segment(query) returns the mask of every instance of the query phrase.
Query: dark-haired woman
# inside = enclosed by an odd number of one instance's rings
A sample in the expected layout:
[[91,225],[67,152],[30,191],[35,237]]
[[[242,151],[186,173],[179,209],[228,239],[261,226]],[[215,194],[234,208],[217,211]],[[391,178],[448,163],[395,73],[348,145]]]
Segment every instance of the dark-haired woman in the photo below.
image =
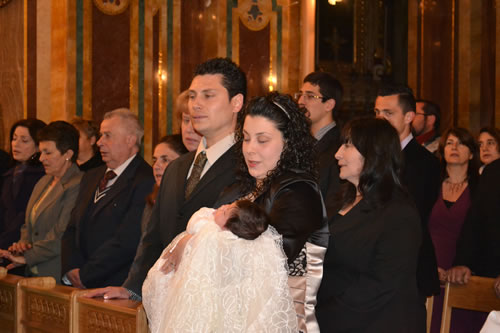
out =
[[310,122],[290,96],[271,92],[268,96],[253,98],[238,116],[238,124],[236,134],[236,146],[239,151],[239,183],[224,193],[218,203],[228,203],[242,197],[249,198],[263,207],[270,216],[272,225],[283,237],[283,247],[287,257],[290,271],[289,282],[298,314],[298,328],[304,332],[319,332],[314,310],[316,295],[322,275],[322,262],[328,243],[328,233],[325,212],[319,188],[316,181],[316,165],[314,157],[314,139],[310,133]]
[[78,155],[78,143],[79,133],[72,125],[63,121],[57,121],[51,123],[42,129],[38,135],[39,140],[40,160],[45,169],[46,175],[40,179],[34,188],[27,206],[25,222],[21,229],[21,236],[19,240],[11,245],[8,250],[0,250],[0,256],[9,259],[12,263],[7,266],[8,269],[20,266],[26,265],[26,274],[30,276],[51,276],[60,282],[61,272],[61,261],[60,257],[61,247],[61,238],[69,221],[71,211],[74,207],[82,174],[75,162]]
[[480,130],[478,141],[480,152],[480,158],[482,165],[480,169],[481,174],[485,166],[496,160],[500,158],[500,131],[493,127],[485,127]]
[[45,173],[42,165],[39,161],[38,142],[37,136],[39,131],[47,125],[42,121],[37,119],[24,119],[17,122],[12,126],[10,131],[11,149],[11,156],[14,164],[4,175],[0,175],[3,179],[0,197],[0,249],[7,249],[11,244],[19,239],[20,235],[20,229],[25,220],[25,216],[26,206],[36,183]]
[[[438,149],[441,160],[442,185],[438,198],[431,212],[429,223],[429,230],[435,250],[440,281],[445,282],[447,277],[446,271],[452,267],[455,258],[457,242],[472,201],[472,195],[478,180],[479,152],[475,139],[470,132],[462,128],[450,128],[442,135]],[[451,332],[466,332],[479,331],[484,320],[481,316],[479,323],[474,324],[475,320],[464,310],[453,310],[456,315],[452,316]],[[434,297],[431,332],[440,332],[442,310],[444,294],[444,287],[443,285],[440,295]]]
[[99,138],[99,127],[93,120],[86,120],[76,116],[70,123],[79,131],[79,151],[76,163],[79,166],[80,170],[84,172],[102,165],[103,163],[98,147],[96,143]]
[[160,139],[160,142],[155,146],[153,154],[153,170],[155,181],[152,192],[148,195],[142,218],[141,226],[141,230],[145,230],[146,223],[150,220],[152,211],[160,186],[164,171],[170,163],[181,155],[187,153],[188,151],[184,145],[180,134],[175,134],[173,135],[168,135]]
[[416,324],[418,303],[416,272],[418,252],[421,241],[421,229],[417,209],[402,188],[399,176],[402,164],[401,147],[397,132],[386,120],[367,118],[350,121],[343,130],[343,144],[335,155],[340,169],[340,178],[347,180],[339,196],[338,215],[330,221],[331,244],[327,251],[324,264],[324,275],[318,295],[317,314],[321,332],[415,332],[423,323]]

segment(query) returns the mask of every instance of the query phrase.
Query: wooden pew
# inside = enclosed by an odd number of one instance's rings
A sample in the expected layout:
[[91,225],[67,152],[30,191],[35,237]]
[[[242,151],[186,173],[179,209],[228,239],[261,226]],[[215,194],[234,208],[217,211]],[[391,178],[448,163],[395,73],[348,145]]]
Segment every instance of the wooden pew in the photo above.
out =
[[24,278],[20,276],[7,274],[7,270],[3,267],[0,267],[0,333],[11,333],[15,332],[16,328],[16,322],[17,294],[16,290],[18,282]]
[[52,277],[46,277],[26,278],[14,275],[9,275],[5,269],[0,266],[0,332],[17,333],[41,332],[53,333],[66,332],[89,333],[148,333],[147,319],[142,303],[129,300],[105,300],[101,297],[90,299],[81,296],[87,292],[75,288],[58,285]]
[[73,298],[73,322],[75,323],[73,333],[92,333],[103,332],[110,333],[148,333],[148,329],[146,315],[142,303],[130,300],[105,300],[101,297],[97,298],[88,298],[81,296],[87,291],[78,291]]
[[71,299],[72,295],[78,290],[71,287],[56,285],[55,279],[51,277],[37,277],[35,278],[26,278],[19,281],[17,289],[17,333],[24,333],[35,332],[40,333],[45,332],[49,333],[72,332],[73,329]]
[[473,276],[466,285],[453,284],[448,282],[446,286],[441,327],[441,333],[448,333],[450,329],[451,316],[453,308],[458,308],[483,312],[489,312],[493,310],[500,310],[500,301],[497,297],[494,290],[494,279],[492,278]]

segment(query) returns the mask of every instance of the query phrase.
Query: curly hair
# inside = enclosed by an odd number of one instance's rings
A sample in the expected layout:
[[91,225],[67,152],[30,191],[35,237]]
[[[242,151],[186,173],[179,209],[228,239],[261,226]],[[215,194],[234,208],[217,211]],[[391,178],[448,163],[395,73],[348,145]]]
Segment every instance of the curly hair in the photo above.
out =
[[[315,140],[310,132],[310,122],[305,113],[292,98],[291,96],[282,94],[276,92],[272,92],[265,96],[253,98],[246,106],[243,110],[239,112],[236,133],[236,148],[238,152],[238,158],[237,177],[241,184],[241,194],[245,194],[252,193],[255,197],[267,190],[275,179],[285,173],[292,170],[298,170],[309,173],[315,178],[317,178],[317,165],[315,157]],[[269,171],[263,182],[258,186],[256,186],[256,181],[249,173],[243,154],[243,131],[245,119],[249,116],[252,117],[263,117],[271,121],[281,133],[284,140],[284,147],[279,159],[275,168]]]
[[[403,158],[398,134],[395,128],[385,119],[370,118],[356,118],[347,123],[342,132],[342,140],[343,144],[350,143],[354,146],[364,158],[364,163],[359,177],[358,190],[370,207],[376,208],[382,206],[390,200],[395,190],[404,191],[401,182],[400,177],[403,165]],[[356,187],[352,183],[346,182],[339,194],[337,205],[341,208],[353,203],[356,197]]]

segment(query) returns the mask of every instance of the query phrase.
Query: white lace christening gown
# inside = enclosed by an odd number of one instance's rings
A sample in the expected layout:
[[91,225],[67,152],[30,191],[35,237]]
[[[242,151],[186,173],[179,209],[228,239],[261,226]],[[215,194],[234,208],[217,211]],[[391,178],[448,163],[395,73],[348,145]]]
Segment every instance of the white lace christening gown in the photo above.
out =
[[282,240],[280,235],[271,227],[259,237],[252,241],[240,239],[229,231],[222,231],[213,221],[213,209],[202,208],[190,218],[186,232],[193,235],[185,247],[181,262],[175,271],[166,275],[158,270],[164,262],[163,256],[177,241],[183,234],[179,235],[163,252],[161,256],[149,272],[143,286],[143,304],[147,314],[151,333],[178,332],[297,332],[297,319],[287,282],[288,276],[286,257],[282,249]]

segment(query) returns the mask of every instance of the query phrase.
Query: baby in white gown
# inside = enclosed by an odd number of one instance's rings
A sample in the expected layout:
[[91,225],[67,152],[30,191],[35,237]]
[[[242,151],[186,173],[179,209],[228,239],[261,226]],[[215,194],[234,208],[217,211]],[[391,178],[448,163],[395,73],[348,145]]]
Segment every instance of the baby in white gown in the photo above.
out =
[[[282,238],[272,226],[268,227],[269,219],[265,212],[255,204],[247,200],[241,200],[230,205],[223,206],[217,210],[206,208],[202,208],[194,214],[189,221],[186,231],[177,236],[165,250],[149,272],[143,286],[143,303],[148,317],[151,333],[178,332],[297,332],[296,315],[287,282],[288,276],[285,254],[282,249]],[[187,243],[182,254],[182,259],[175,271],[165,274],[159,270],[165,262],[164,258],[187,232],[191,237]]]

